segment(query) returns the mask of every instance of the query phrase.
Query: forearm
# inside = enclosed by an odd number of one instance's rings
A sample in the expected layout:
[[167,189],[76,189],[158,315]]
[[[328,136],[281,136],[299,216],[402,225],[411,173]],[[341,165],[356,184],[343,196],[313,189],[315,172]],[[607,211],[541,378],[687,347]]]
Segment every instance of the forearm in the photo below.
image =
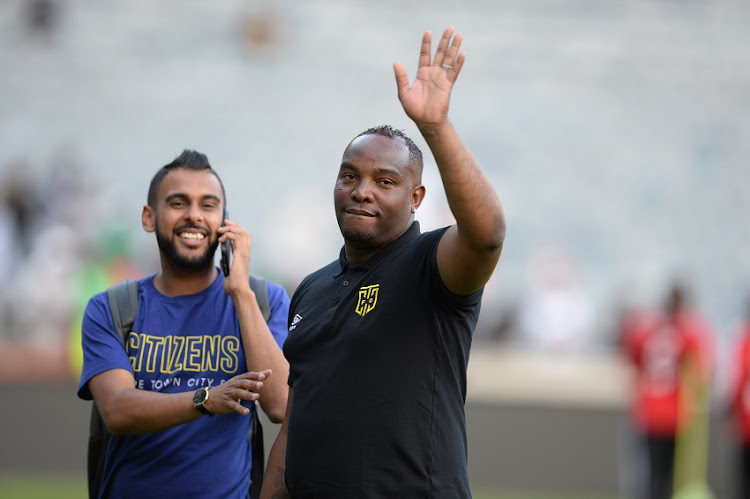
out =
[[287,402],[289,365],[269,329],[257,304],[254,293],[249,288],[243,292],[236,294],[233,298],[238,315],[243,345],[248,371],[262,371],[268,369],[272,370],[271,376],[264,380],[259,401],[264,411],[272,421],[278,423],[283,419],[284,411]]
[[260,495],[261,499],[285,499],[291,497],[286,485],[285,474],[286,451],[287,445],[288,424],[294,397],[293,389],[288,388],[287,405],[282,425],[275,441],[270,451]]
[[438,166],[449,206],[455,218],[459,236],[469,246],[481,251],[488,250],[494,251],[501,247],[505,234],[505,218],[503,208],[497,195],[471,153],[461,139],[450,121],[446,118],[441,125],[433,127],[420,127],[420,131],[428,145]]
[[126,388],[111,394],[106,404],[97,405],[107,427],[112,434],[141,434],[165,430],[195,420],[203,415],[195,409],[192,401],[193,391],[174,394],[166,394],[130,388]]
[[273,445],[269,455],[261,491],[260,495],[261,499],[280,499],[290,497],[285,481],[285,461],[286,433],[279,432],[279,434]]

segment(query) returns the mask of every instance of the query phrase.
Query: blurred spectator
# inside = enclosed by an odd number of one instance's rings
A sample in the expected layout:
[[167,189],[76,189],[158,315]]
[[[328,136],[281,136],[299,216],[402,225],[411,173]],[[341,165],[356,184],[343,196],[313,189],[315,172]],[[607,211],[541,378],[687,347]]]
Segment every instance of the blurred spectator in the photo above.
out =
[[28,30],[32,35],[48,40],[50,39],[57,27],[59,19],[59,6],[56,0],[27,0],[25,5],[26,11],[26,22]]
[[0,280],[6,283],[13,273],[16,254],[16,235],[14,215],[5,200],[0,200]]
[[[10,208],[4,200],[0,200],[0,280],[4,283],[9,282],[15,270],[16,264],[16,242],[15,221]],[[7,285],[0,289],[0,338],[7,334],[8,328],[10,327],[9,310],[6,304],[5,296],[7,292]]]
[[5,187],[5,197],[15,220],[15,231],[19,247],[18,257],[13,264],[18,268],[7,287],[13,291],[4,295],[7,325],[6,336],[27,342],[48,343],[52,340],[63,340],[73,314],[73,299],[71,291],[75,269],[82,258],[90,227],[95,226],[95,219],[100,210],[92,209],[96,204],[85,188],[88,177],[68,155],[58,154],[49,170],[40,176],[41,183],[32,175],[33,170],[28,164],[19,162],[8,171]]
[[33,232],[33,226],[40,209],[40,202],[33,175],[33,170],[29,164],[22,160],[8,166],[3,182],[2,199],[9,209],[14,222],[14,230],[21,254],[26,256],[31,250]]
[[98,199],[101,189],[83,167],[72,148],[61,148],[56,154],[46,173],[39,182],[38,191],[41,200],[39,218],[44,225],[63,225],[73,228],[79,233],[89,236],[89,232],[94,228],[98,230],[97,218],[105,208],[102,204],[104,200]]
[[748,301],[745,319],[739,330],[735,341],[736,345],[733,351],[732,372],[730,398],[730,413],[733,420],[737,446],[737,460],[738,466],[733,470],[736,477],[737,491],[737,498],[750,499],[750,299]]
[[92,289],[101,289],[122,279],[141,276],[141,272],[133,262],[132,237],[125,228],[113,223],[114,214],[108,211],[113,202],[81,165],[71,148],[63,148],[56,153],[50,166],[37,176],[32,165],[25,162],[16,162],[4,171],[0,201],[0,275],[6,284],[0,291],[0,379],[30,379],[67,375],[71,370],[76,379],[80,368],[80,315]]
[[544,248],[531,261],[530,292],[522,304],[519,316],[522,339],[536,350],[566,353],[578,353],[590,347],[593,328],[593,305],[580,280],[573,262],[558,248]]
[[489,335],[489,340],[497,342],[505,342],[510,341],[514,331],[518,326],[518,307],[512,303],[507,303],[500,306],[497,315],[496,320],[490,328]]
[[[685,441],[684,447],[698,453],[705,451],[697,448],[703,436],[690,430],[698,427],[701,411],[705,406],[710,378],[712,351],[711,333],[703,320],[688,307],[687,290],[681,283],[675,283],[670,289],[663,309],[652,312],[632,312],[624,318],[623,328],[624,348],[635,369],[636,376],[632,410],[635,426],[645,450],[648,474],[637,496],[653,499],[666,499],[671,497],[675,488],[675,469],[677,441],[689,433],[693,438]],[[689,457],[700,459],[700,454]]]

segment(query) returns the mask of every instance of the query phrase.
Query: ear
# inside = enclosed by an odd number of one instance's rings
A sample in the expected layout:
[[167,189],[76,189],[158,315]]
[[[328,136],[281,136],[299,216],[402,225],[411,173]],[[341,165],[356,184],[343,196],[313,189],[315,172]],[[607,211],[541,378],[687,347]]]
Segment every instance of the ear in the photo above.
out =
[[155,212],[153,208],[148,205],[144,205],[142,212],[142,225],[143,229],[147,232],[155,232]]
[[426,189],[423,185],[419,185],[413,189],[411,199],[411,213],[415,213],[423,201],[426,194]]

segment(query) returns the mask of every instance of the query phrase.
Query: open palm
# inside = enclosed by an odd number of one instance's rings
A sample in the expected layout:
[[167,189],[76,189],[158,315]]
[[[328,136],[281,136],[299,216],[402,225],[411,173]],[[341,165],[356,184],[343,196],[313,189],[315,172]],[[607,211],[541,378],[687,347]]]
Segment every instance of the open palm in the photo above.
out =
[[454,28],[449,26],[444,32],[433,58],[431,54],[431,32],[425,32],[422,39],[417,75],[411,86],[404,66],[398,62],[394,64],[394,68],[399,98],[406,113],[417,125],[420,129],[427,130],[438,126],[445,121],[449,108],[451,91],[460,71],[465,59],[465,53],[459,53],[462,37],[461,33],[453,36]]

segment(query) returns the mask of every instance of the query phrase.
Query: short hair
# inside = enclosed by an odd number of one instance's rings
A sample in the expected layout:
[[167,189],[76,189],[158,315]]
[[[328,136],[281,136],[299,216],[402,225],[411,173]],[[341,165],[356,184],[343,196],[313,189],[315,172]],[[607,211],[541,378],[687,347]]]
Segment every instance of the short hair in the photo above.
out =
[[387,124],[369,128],[356,136],[352,141],[360,137],[367,135],[380,135],[391,139],[398,138],[403,140],[409,151],[409,163],[417,168],[419,179],[421,180],[423,169],[423,156],[421,151],[417,145],[401,130],[395,128]]
[[171,162],[158,170],[152,179],[149,188],[147,198],[147,204],[153,208],[156,208],[156,193],[160,185],[167,174],[172,171],[179,168],[196,171],[205,170],[213,174],[217,179],[221,187],[222,196],[226,205],[226,195],[223,183],[216,171],[212,168],[206,155],[194,150],[186,149]]

